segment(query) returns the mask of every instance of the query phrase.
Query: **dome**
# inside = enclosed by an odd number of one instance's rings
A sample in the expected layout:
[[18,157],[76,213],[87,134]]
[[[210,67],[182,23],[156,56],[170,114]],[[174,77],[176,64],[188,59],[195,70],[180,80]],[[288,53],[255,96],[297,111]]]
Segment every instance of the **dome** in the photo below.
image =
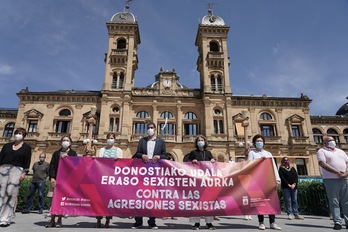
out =
[[221,26],[225,26],[225,22],[224,21],[221,17],[215,15],[214,16],[212,11],[210,8],[208,11],[208,15],[204,16],[202,20],[202,23],[200,23],[204,25]]
[[132,13],[128,12],[129,7],[127,4],[126,7],[124,11],[123,12],[119,12],[113,15],[111,19],[111,22],[118,23],[134,23],[136,22],[135,17]]
[[336,113],[336,115],[344,115],[348,116],[348,103],[345,103]]

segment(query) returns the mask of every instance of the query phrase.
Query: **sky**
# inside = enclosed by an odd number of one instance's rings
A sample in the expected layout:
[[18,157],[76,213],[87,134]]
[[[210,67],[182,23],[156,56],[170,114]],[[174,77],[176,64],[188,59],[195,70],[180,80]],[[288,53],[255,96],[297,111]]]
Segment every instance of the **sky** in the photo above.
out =
[[[348,90],[348,0],[186,0],[132,0],[129,11],[135,15],[139,25],[141,43],[138,47],[139,66],[135,76],[135,87],[144,87],[153,83],[162,66],[165,71],[175,69],[180,78],[180,82],[190,88],[199,88],[199,75],[196,64],[198,54],[195,40],[199,22],[207,14],[209,1],[214,15],[220,16],[230,28],[228,36],[228,54],[230,58],[230,84],[234,95],[266,95],[274,97],[300,97],[301,93],[313,100],[310,106],[310,115],[335,115],[338,109],[347,102]],[[115,13],[123,11],[127,0],[1,0],[0,5],[0,108],[18,108],[19,98],[15,95],[22,89],[28,87],[30,92],[51,91],[72,89],[79,90],[101,90],[105,72],[104,55],[107,51],[108,38],[106,24]]]

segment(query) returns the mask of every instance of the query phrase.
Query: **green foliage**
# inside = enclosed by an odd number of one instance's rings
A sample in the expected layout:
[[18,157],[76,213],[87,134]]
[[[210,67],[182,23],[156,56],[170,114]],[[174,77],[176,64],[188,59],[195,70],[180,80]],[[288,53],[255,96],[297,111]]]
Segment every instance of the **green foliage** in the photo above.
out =
[[[300,214],[327,216],[329,215],[329,209],[325,189],[323,182],[313,180],[315,181],[302,181],[298,183],[298,202]],[[285,206],[282,192],[280,188],[278,190],[278,194],[281,206],[282,211],[285,211]]]
[[[21,182],[18,196],[18,200],[17,207],[16,211],[21,211],[25,209],[26,204],[28,195],[29,195],[30,189],[31,178],[27,178]],[[49,181],[46,181],[45,186],[45,192],[44,197],[45,195],[45,200],[44,209],[49,209],[51,205],[51,201],[52,199],[48,197],[47,196],[46,198],[49,187]],[[38,210],[38,194],[37,189],[34,197],[33,200],[33,205],[32,210]]]

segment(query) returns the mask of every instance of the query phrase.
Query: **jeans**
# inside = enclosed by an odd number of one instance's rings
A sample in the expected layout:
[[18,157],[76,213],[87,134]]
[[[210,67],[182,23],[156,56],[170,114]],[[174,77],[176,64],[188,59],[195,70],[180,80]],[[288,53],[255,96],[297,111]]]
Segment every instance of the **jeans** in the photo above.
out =
[[296,188],[292,190],[291,188],[286,188],[282,189],[285,205],[287,214],[289,215],[293,213],[294,215],[298,215],[299,214],[298,209],[297,197],[298,189],[296,189]]
[[38,204],[39,210],[43,210],[44,204],[44,198],[45,182],[31,182],[30,187],[30,191],[29,195],[27,199],[26,209],[29,210],[31,210],[33,203],[33,198],[35,194],[37,188],[38,190],[38,195],[39,199]]
[[344,217],[345,223],[347,226],[348,222],[348,179],[324,179],[323,181],[325,185],[326,191],[328,198],[330,209],[331,215],[332,213],[334,223],[337,224],[341,224],[341,216],[340,218],[341,213],[340,206],[341,206]]

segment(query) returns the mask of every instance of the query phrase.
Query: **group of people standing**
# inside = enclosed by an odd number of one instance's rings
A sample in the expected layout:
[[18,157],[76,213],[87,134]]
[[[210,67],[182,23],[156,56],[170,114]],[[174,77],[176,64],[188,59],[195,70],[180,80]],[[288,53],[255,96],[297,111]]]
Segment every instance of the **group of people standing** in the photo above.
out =
[[[26,176],[28,172],[32,154],[30,146],[23,141],[26,136],[26,130],[23,128],[19,128],[14,131],[14,142],[7,143],[3,147],[0,154],[0,226],[5,227],[10,226],[12,220],[20,183]],[[333,229],[338,230],[342,229],[340,213],[342,208],[345,222],[348,229],[348,157],[343,150],[336,148],[335,140],[331,137],[324,137],[324,147],[318,150],[318,160],[321,168],[329,202],[330,210],[333,216],[334,225]],[[296,219],[304,219],[299,214],[297,201],[298,185],[298,176],[295,168],[290,166],[289,159],[286,157],[282,158],[281,165],[278,170],[272,154],[264,149],[265,139],[262,135],[255,135],[252,140],[255,149],[249,151],[246,159],[251,160],[262,158],[272,158],[273,164],[274,174],[276,181],[275,189],[280,185],[282,190],[285,203],[286,211],[289,220]],[[30,193],[28,197],[28,201],[23,213],[29,213],[32,206],[32,200],[36,189],[38,189],[39,195],[39,213],[42,213],[44,202],[44,184],[48,174],[52,188],[55,189],[59,160],[67,156],[77,156],[77,153],[70,148],[72,141],[70,137],[65,136],[61,138],[61,148],[53,153],[50,163],[45,162],[46,154],[40,154],[40,161],[33,164],[33,170],[34,174],[30,187]],[[147,136],[140,139],[138,145],[136,152],[132,158],[142,159],[144,163],[152,162],[156,163],[158,160],[167,158],[165,140],[156,137],[156,127],[155,123],[151,122],[147,124]],[[195,163],[202,161],[216,162],[211,152],[207,149],[208,145],[207,140],[203,135],[199,135],[195,139],[194,143],[195,149],[191,151],[188,157],[188,161]],[[113,132],[106,135],[107,145],[99,150],[97,157],[118,159],[123,157],[123,153],[121,149],[115,146],[115,140],[116,136]],[[51,219],[45,227],[60,227],[62,224],[62,215],[51,215]],[[200,230],[200,217],[190,217],[189,220],[193,225],[192,230]],[[212,224],[214,219],[213,215],[208,217],[204,217],[207,229],[214,230],[217,228]],[[281,230],[281,227],[276,224],[275,219],[275,215],[269,215],[270,229]],[[132,227],[135,229],[142,228],[143,224],[143,217],[135,217],[135,222]],[[158,229],[155,217],[150,217],[147,222],[151,229]],[[265,230],[264,215],[258,215],[259,230]],[[106,216],[104,227],[108,228],[110,224],[111,216]],[[102,216],[98,216],[96,226],[98,228],[102,227]]]

